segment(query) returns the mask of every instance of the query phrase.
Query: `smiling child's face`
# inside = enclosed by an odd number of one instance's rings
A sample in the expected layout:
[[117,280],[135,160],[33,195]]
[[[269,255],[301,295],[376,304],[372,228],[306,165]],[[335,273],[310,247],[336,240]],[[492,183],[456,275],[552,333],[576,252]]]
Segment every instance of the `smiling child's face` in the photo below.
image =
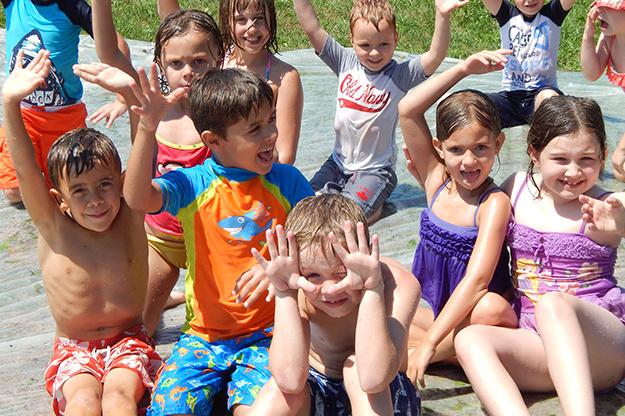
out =
[[545,4],[545,0],[515,0],[515,5],[524,16],[529,17],[535,16],[542,8]]
[[373,23],[368,22],[363,19],[359,19],[354,22],[350,38],[353,48],[359,61],[367,68],[372,71],[379,71],[393,59],[393,55],[398,42],[398,34],[388,21],[384,20],[379,21],[379,31]]
[[362,297],[362,291],[346,290],[332,295],[328,294],[328,290],[337,283],[347,276],[346,269],[339,257],[334,254],[329,247],[324,254],[319,245],[308,245],[300,249],[299,257],[301,274],[316,287],[314,293],[303,292],[305,297],[313,307],[324,312],[331,317],[336,318],[341,318],[348,315],[357,308],[361,301]]
[[121,176],[114,163],[107,165],[97,162],[93,168],[78,175],[72,174],[66,175],[61,179],[59,189],[51,189],[51,193],[59,203],[60,209],[72,217],[78,224],[87,229],[98,232],[106,231],[111,225],[119,212],[121,206],[122,188]]

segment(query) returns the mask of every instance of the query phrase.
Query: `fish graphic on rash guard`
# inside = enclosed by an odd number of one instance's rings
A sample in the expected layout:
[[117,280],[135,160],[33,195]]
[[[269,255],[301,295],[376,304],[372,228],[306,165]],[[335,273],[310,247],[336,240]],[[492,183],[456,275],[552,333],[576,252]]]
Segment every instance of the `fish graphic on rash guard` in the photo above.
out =
[[[268,213],[263,204],[260,201],[258,207],[254,210],[248,212],[241,216],[231,216],[219,221],[218,226],[228,232],[233,237],[240,241],[251,241],[253,237],[263,233],[266,230],[271,228],[273,220],[274,219],[268,218]],[[264,225],[260,224],[267,219]]]
[[[46,77],[43,85],[22,100],[34,106],[40,107],[47,106],[51,106],[70,105],[75,103],[77,99],[70,99],[63,86],[63,79],[59,75],[56,67],[52,63],[49,73]],[[32,61],[41,49],[46,49],[39,30],[34,29],[24,36],[21,41],[12,50],[10,62],[10,72],[14,69],[17,55],[20,49],[24,51],[22,66],[25,67]]]

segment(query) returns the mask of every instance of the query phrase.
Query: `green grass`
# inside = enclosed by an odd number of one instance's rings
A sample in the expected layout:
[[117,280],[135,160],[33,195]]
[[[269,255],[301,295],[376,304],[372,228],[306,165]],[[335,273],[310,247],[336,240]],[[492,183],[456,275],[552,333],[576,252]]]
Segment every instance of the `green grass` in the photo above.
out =
[[[448,56],[463,59],[475,52],[485,49],[499,49],[499,32],[497,24],[479,0],[472,0],[468,4],[454,12],[451,19],[452,35]],[[435,14],[434,0],[390,0],[396,12],[399,37],[398,51],[421,53],[428,51],[433,31]],[[117,30],[126,38],[147,41],[151,41],[160,21],[157,14],[155,0],[114,0],[113,5],[113,13]],[[562,29],[562,37],[559,56],[559,66],[561,70],[580,71],[579,55],[581,40],[587,13],[592,0],[578,0],[566,19]],[[323,28],[345,46],[349,45],[349,13],[353,0],[312,0]],[[275,0],[278,17],[278,38],[280,50],[284,51],[311,47],[297,20],[290,0]],[[181,7],[205,10],[218,21],[218,0],[180,0]],[[4,12],[0,16],[0,26],[4,27]]]

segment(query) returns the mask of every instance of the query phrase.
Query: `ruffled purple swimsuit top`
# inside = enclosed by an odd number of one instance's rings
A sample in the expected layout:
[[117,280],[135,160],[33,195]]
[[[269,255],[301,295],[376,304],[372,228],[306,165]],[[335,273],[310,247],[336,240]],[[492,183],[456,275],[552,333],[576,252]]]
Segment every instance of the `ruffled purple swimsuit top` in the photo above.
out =
[[[565,292],[598,305],[611,312],[625,323],[625,296],[613,275],[618,249],[598,244],[584,234],[586,223],[582,224],[579,233],[549,232],[542,232],[521,224],[516,224],[513,215],[508,226],[507,241],[511,256],[511,267],[513,271],[513,283],[516,289],[515,309],[521,314],[518,326],[537,331],[534,316],[535,305],[543,294],[554,291]],[[527,177],[513,202],[513,214],[521,192],[527,184]]]
[[[422,211],[420,226],[420,241],[415,253],[412,270],[422,286],[422,297],[432,308],[436,318],[466,273],[466,269],[477,239],[478,229],[475,222],[479,206],[487,195],[494,191],[501,191],[501,188],[493,188],[485,192],[479,199],[474,217],[474,227],[468,227],[456,225],[445,221],[437,216],[432,209],[432,205],[445,185],[445,182],[436,192],[429,207]],[[489,290],[501,294],[505,293],[511,286],[507,250],[504,244],[494,275],[489,286]]]

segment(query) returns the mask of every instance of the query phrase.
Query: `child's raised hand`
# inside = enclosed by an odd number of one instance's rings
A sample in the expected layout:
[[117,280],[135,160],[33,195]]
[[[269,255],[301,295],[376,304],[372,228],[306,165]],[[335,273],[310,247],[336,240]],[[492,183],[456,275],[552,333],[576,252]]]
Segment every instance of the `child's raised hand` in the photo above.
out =
[[598,7],[594,6],[595,7],[591,7],[587,15],[584,31],[584,36],[590,37],[594,38],[596,31],[596,21],[599,14]]
[[106,120],[106,124],[105,128],[108,129],[113,124],[114,120],[120,117],[127,112],[127,105],[116,98],[113,102],[108,103],[104,105],[97,110],[91,115],[86,120],[95,124],[104,119]]
[[42,49],[24,69],[22,63],[24,54],[23,50],[19,50],[16,58],[15,67],[3,85],[2,92],[3,101],[19,101],[33,92],[44,82],[47,75],[48,75],[51,64],[49,57],[50,51]]
[[90,83],[96,84],[109,91],[120,94],[126,92],[131,88],[130,85],[133,81],[132,77],[119,69],[103,63],[96,62],[89,64],[75,64],[73,67],[73,72],[82,79]]
[[610,195],[603,201],[592,198],[585,195],[580,195],[579,199],[582,204],[583,219],[587,224],[589,230],[609,233],[622,234],[625,232],[625,207],[622,200],[618,197],[625,197],[624,193],[619,193]]
[[456,9],[465,5],[470,2],[468,0],[435,0],[435,4],[437,11],[443,15],[447,15]]
[[286,237],[282,225],[277,225],[275,232],[278,242],[276,248],[276,243],[274,239],[274,232],[270,229],[266,231],[267,246],[271,257],[271,261],[267,261],[255,248],[252,248],[252,254],[257,261],[264,270],[276,291],[281,292],[295,291],[301,288],[305,291],[312,292],[315,290],[315,286],[302,276],[299,269],[299,253],[295,237],[292,232],[288,232]]
[[512,53],[512,51],[508,49],[500,49],[495,51],[484,50],[468,57],[464,62],[465,70],[467,74],[480,74],[489,73],[495,71],[502,70],[508,61],[507,55]]
[[331,232],[328,236],[336,254],[346,268],[347,274],[344,279],[333,286],[328,291],[329,294],[335,294],[347,289],[356,290],[370,290],[375,288],[382,282],[382,278],[379,257],[379,247],[377,235],[373,235],[371,240],[371,251],[370,251],[362,222],[357,223],[357,230],[358,242],[356,242],[352,233],[352,222],[346,221],[344,227],[347,247],[349,252],[344,248],[338,240],[335,234]]
[[174,104],[184,95],[185,91],[182,87],[176,89],[166,96],[161,94],[157,73],[156,64],[152,63],[150,67],[150,79],[143,68],[138,68],[138,72],[140,80],[140,87],[134,81],[130,85],[141,106],[133,105],[129,108],[134,112],[141,116],[141,124],[149,131],[156,131],[159,123],[171,109]]

